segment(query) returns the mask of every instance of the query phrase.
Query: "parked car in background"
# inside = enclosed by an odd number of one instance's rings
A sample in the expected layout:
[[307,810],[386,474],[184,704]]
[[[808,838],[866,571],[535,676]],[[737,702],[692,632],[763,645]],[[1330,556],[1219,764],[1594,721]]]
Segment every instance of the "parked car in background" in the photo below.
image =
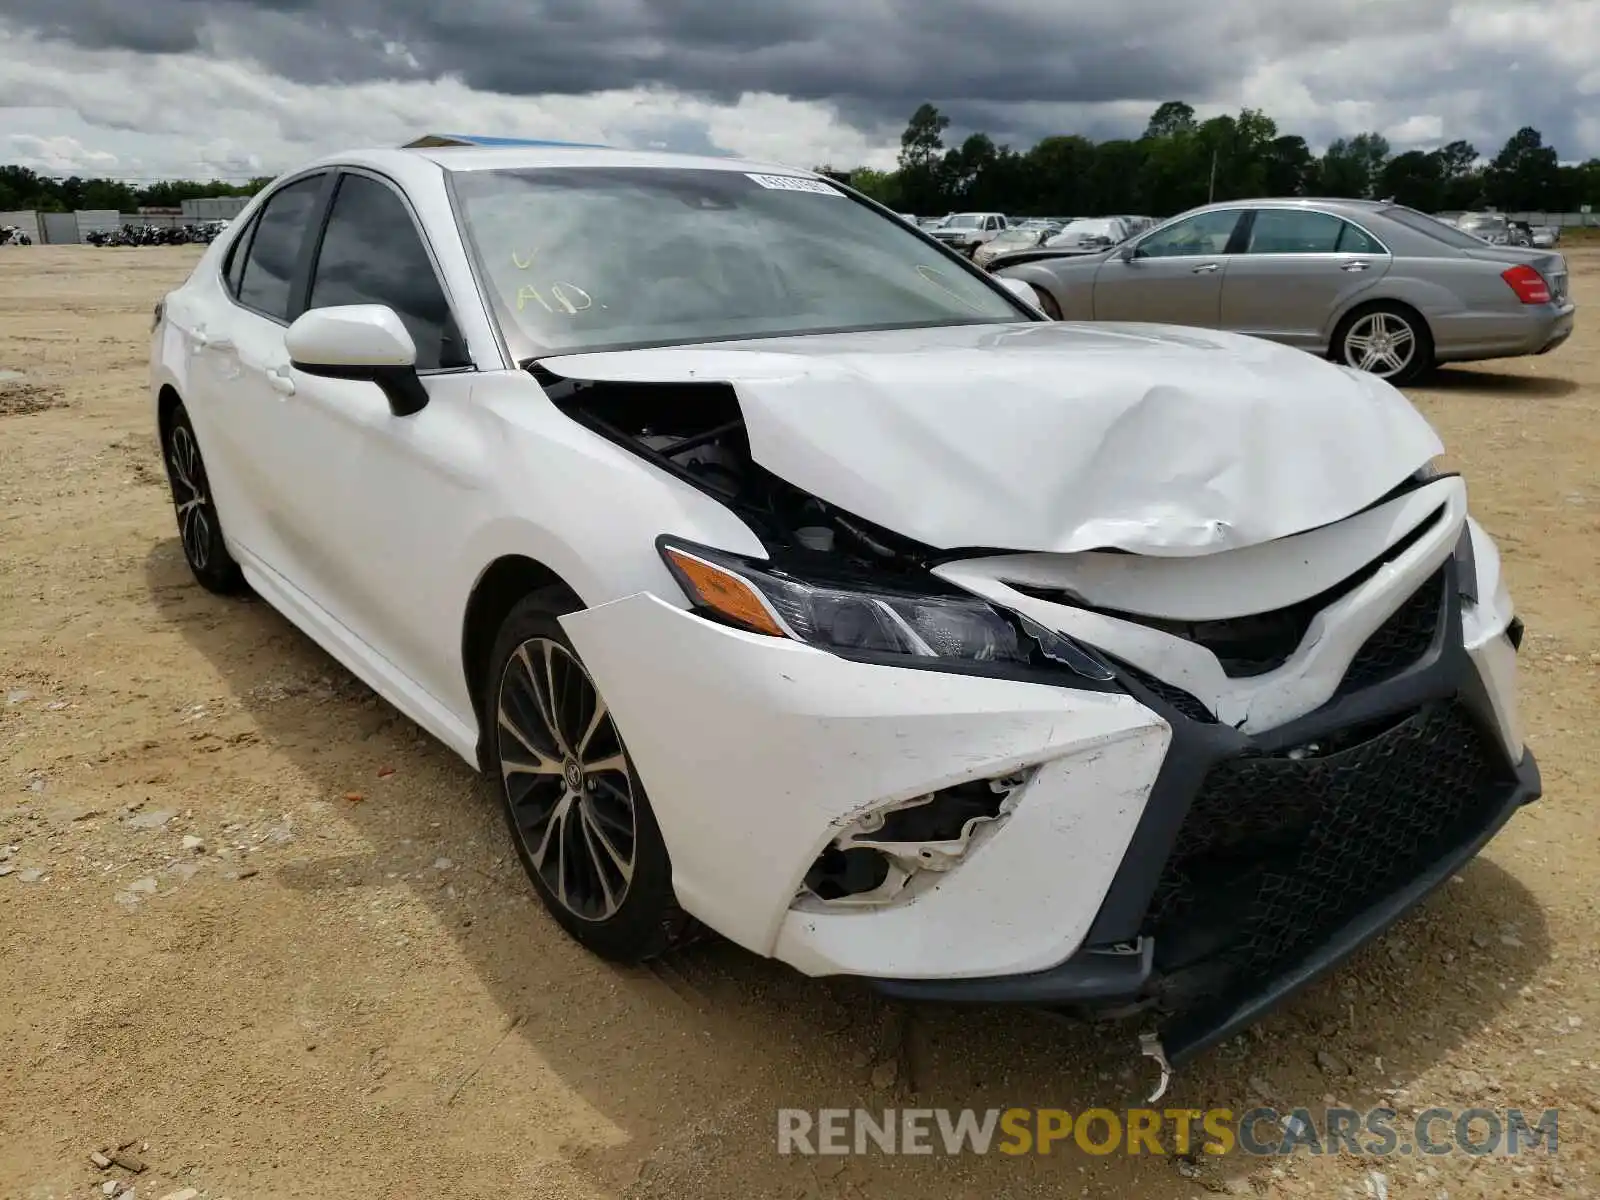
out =
[[1156,218],[1143,215],[1122,215],[1120,219],[1124,222],[1127,227],[1129,236],[1134,236],[1145,231],[1158,223]]
[[1574,319],[1565,260],[1555,252],[1487,244],[1481,237],[1413,209],[1379,201],[1282,199],[1220,203],[1183,213],[1112,251],[1074,257],[1047,248],[999,257],[989,265],[996,274],[1029,282],[1047,314],[1070,320],[1149,321],[1225,329],[1277,340],[1397,382],[1412,381],[1437,363],[1538,354],[1553,350],[1571,335]]
[[1044,246],[1049,249],[1080,253],[1093,253],[1119,244],[1129,236],[1129,228],[1125,220],[1119,217],[1102,217],[1098,218],[1082,218],[1074,220],[1044,242]]
[[1522,232],[1505,217],[1497,213],[1464,213],[1454,222],[1457,228],[1491,245],[1508,246],[1531,243],[1531,237],[1525,241]]
[[1053,323],[996,280],[816,173],[724,158],[558,147],[450,147],[333,154],[271,182],[151,315],[149,396],[184,556],[197,583],[217,593],[251,589],[407,717],[489,778],[512,846],[551,920],[596,954],[630,963],[662,954],[704,926],[811,976],[850,977],[906,1001],[1009,1002],[1160,1016],[1167,1060],[1181,1064],[1332,969],[1450,878],[1542,788],[1517,715],[1517,621],[1492,539],[1468,516],[1466,484],[1431,468],[1444,446],[1419,412],[1389,386],[1283,347],[1220,332]]
[[1545,224],[1532,227],[1532,246],[1539,248],[1552,248],[1561,241],[1562,226]]
[[928,230],[930,235],[950,246],[969,255],[979,246],[991,240],[1007,229],[1007,219],[1003,214],[978,212],[950,214],[936,226]]
[[1001,232],[992,239],[976,247],[970,256],[976,265],[985,266],[998,255],[1029,249],[1040,245],[1053,232],[1053,227],[1043,223],[1030,227],[1025,223]]

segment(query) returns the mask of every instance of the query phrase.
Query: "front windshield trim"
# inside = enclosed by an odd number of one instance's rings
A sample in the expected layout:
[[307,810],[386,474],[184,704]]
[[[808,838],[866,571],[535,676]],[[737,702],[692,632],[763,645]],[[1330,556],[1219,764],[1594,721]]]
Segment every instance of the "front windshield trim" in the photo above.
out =
[[[954,271],[978,282],[989,292],[1000,297],[1013,312],[1004,319],[951,317],[932,321],[812,328],[766,332],[746,332],[705,337],[616,342],[602,346],[567,348],[540,345],[522,326],[511,320],[494,297],[492,279],[476,238],[471,233],[458,187],[458,177],[467,173],[446,169],[443,180],[456,228],[484,309],[506,361],[522,367],[545,359],[583,354],[735,342],[753,342],[787,338],[887,331],[902,329],[961,327],[982,324],[1040,323],[1049,319],[1028,307],[996,278],[923,228],[901,220],[893,210],[838,180],[828,180],[846,202],[852,203],[910,233]],[[474,175],[513,174],[532,169],[557,171],[575,168],[516,168],[470,172]],[[792,172],[799,178],[813,178],[802,172]]]

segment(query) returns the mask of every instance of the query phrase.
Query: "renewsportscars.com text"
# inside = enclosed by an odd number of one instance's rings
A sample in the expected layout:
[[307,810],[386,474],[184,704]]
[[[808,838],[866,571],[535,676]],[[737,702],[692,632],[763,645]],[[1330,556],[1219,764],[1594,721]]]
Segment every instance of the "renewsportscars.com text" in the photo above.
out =
[[780,1109],[777,1114],[777,1149],[780,1154],[824,1155],[1041,1154],[1078,1152],[1090,1154],[1227,1155],[1351,1154],[1360,1156],[1515,1155],[1530,1152],[1557,1153],[1559,1110],[1545,1110],[1531,1119],[1520,1110],[1430,1108],[1404,1120],[1392,1109],[1325,1108],[1318,1116],[1305,1107],[1286,1112],[1263,1106],[1236,1113],[1229,1109],[1090,1109],[1075,1113],[1063,1108],[1014,1108],[1002,1109]]

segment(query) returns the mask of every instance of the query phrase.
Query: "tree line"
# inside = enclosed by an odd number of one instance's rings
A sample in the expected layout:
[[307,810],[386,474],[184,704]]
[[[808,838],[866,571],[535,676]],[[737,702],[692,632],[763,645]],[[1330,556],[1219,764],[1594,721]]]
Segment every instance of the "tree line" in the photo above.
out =
[[[1023,152],[997,144],[986,133],[971,133],[956,147],[944,144],[950,120],[929,102],[918,107],[902,136],[897,170],[860,169],[847,172],[852,185],[895,210],[928,215],[963,209],[1039,215],[1171,214],[1213,200],[1302,195],[1390,199],[1430,212],[1495,208],[1505,211],[1575,212],[1584,204],[1600,204],[1600,158],[1566,166],[1534,127],[1519,128],[1491,160],[1461,139],[1429,151],[1415,150],[1395,155],[1383,135],[1371,131],[1336,140],[1318,157],[1299,135],[1282,134],[1273,120],[1255,108],[1200,121],[1189,104],[1171,100],[1157,107],[1140,138],[1096,142],[1078,135],[1052,135]],[[185,199],[224,195],[252,195],[271,180],[266,175],[243,184],[177,180],[138,185],[102,178],[53,179],[21,166],[0,166],[0,211],[108,209],[131,213],[144,206],[176,207]]]
[[930,216],[963,209],[1029,215],[1169,215],[1210,201],[1297,195],[1394,200],[1428,212],[1497,208],[1503,211],[1578,211],[1583,203],[1600,204],[1600,158],[1566,166],[1536,128],[1519,128],[1491,160],[1461,139],[1429,151],[1413,150],[1395,155],[1383,135],[1371,131],[1336,140],[1318,157],[1301,136],[1281,133],[1272,119],[1255,108],[1200,121],[1189,104],[1170,100],[1157,107],[1141,137],[1096,142],[1078,135],[1051,136],[1022,152],[994,142],[987,133],[973,133],[953,147],[944,143],[950,119],[929,102],[918,107],[902,136],[897,170],[858,169],[847,172],[851,185],[898,211]]
[[180,207],[182,200],[218,196],[252,195],[271,181],[270,176],[253,179],[245,184],[180,180],[153,182],[138,187],[113,179],[72,177],[57,180],[18,165],[0,165],[0,211],[32,210],[54,212],[85,210],[114,210],[125,213],[135,212],[141,207]]

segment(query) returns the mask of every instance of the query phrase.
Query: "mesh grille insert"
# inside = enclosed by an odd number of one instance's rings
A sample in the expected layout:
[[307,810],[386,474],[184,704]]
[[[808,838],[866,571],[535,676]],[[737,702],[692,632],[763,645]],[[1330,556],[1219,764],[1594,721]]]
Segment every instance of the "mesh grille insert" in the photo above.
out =
[[1497,811],[1509,779],[1499,756],[1471,718],[1456,703],[1437,703],[1376,729],[1359,730],[1303,750],[1305,756],[1251,754],[1221,763],[1208,773],[1180,831],[1141,931],[1155,936],[1158,964],[1164,972],[1189,972],[1203,999],[1222,998],[1238,982],[1260,981],[1288,969],[1338,926],[1401,885],[1434,860],[1475,835]]

